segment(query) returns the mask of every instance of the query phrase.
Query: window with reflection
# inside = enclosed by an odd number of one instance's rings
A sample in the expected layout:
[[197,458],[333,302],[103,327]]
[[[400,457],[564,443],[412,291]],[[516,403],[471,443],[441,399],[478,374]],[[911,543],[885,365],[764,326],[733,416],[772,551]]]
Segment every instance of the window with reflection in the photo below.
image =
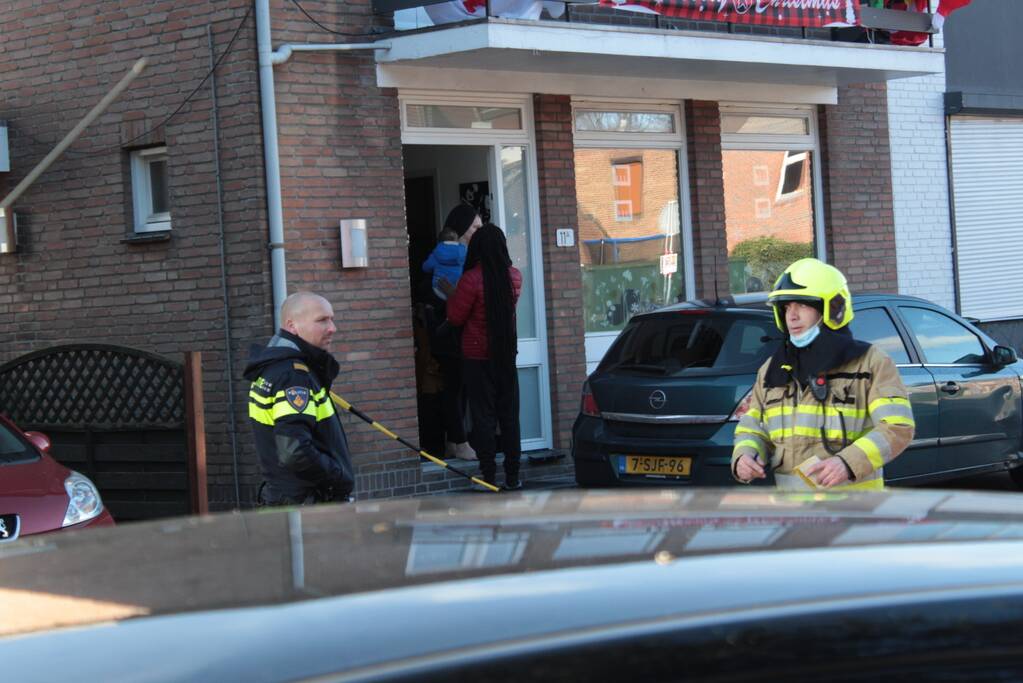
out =
[[406,125],[410,128],[478,129],[522,130],[521,109],[513,107],[487,107],[408,103],[406,107]]
[[726,229],[730,288],[732,293],[769,291],[779,275],[792,261],[814,255],[814,202],[812,176],[812,153],[808,151],[729,149],[722,151]]
[[[678,151],[674,149],[579,149],[575,150],[575,167],[580,265],[582,269],[583,303],[586,332],[620,331],[633,315],[677,301],[684,291],[683,263],[680,224]],[[672,125],[673,117],[664,113],[668,120],[664,125]]]
[[623,112],[607,111],[584,111],[576,111],[576,131],[581,132],[631,133],[650,133],[669,134],[675,132],[675,118],[671,113],[628,111]]
[[850,324],[850,329],[854,338],[870,343],[886,353],[896,364],[907,364],[911,362],[904,344],[895,326],[888,313],[882,308],[875,308],[855,312],[854,318]]
[[986,355],[983,345],[977,335],[955,320],[933,310],[914,307],[899,307],[902,315],[917,341],[927,363],[942,364],[979,364],[985,362]]

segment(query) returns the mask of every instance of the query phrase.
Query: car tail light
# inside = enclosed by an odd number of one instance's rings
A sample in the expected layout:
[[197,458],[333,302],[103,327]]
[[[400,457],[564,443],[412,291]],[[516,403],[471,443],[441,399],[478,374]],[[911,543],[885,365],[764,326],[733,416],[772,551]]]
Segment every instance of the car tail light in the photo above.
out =
[[751,406],[753,392],[752,387],[738,404],[729,418],[729,421],[737,421],[748,412]]
[[64,481],[64,486],[69,497],[69,503],[62,526],[64,527],[82,523],[99,516],[103,510],[103,505],[98,491],[93,483],[86,477],[76,472],[72,472],[70,476]]
[[581,412],[585,415],[595,417],[601,417],[600,409],[590,388],[588,382],[583,384]]

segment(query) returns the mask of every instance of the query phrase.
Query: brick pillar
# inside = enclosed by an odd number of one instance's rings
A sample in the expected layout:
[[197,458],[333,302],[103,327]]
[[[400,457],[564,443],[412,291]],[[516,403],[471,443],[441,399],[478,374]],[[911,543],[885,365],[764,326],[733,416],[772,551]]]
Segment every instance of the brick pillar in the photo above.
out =
[[573,130],[570,96],[534,95],[534,102],[544,266],[544,273],[554,447],[569,448],[572,424],[578,413],[581,387],[586,375],[585,368],[584,323],[581,313],[582,289],[578,247],[560,248],[556,246],[556,228],[571,228],[578,239],[578,227],[575,184]]
[[718,102],[687,100],[686,105],[689,180],[697,296],[709,298],[729,295],[727,248],[721,143],[720,114]]
[[[333,304],[338,329],[332,349],[342,368],[335,387],[340,394],[397,434],[416,441],[418,431],[401,136],[397,92],[376,87],[373,55],[364,51],[349,53],[297,53],[275,71],[289,293],[306,288],[324,296]],[[357,494],[361,497],[403,496],[425,491],[416,454],[348,415],[344,416],[357,473]],[[347,33],[369,33],[377,20],[369,0],[340,3],[324,0],[304,0],[305,9],[329,26],[342,26]],[[368,223],[369,267],[356,269],[340,268],[339,219],[366,218]],[[274,0],[274,38],[281,43],[323,42],[324,38],[287,0]]]
[[898,291],[897,264],[886,84],[851,85],[838,90],[838,105],[823,106],[819,117],[823,158],[824,197],[828,259],[846,275],[854,295],[859,292]]

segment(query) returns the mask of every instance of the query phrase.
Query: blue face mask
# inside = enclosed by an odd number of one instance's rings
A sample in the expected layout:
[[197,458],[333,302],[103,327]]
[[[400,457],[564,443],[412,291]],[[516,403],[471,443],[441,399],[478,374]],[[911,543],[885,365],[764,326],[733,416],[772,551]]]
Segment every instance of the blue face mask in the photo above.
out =
[[790,340],[793,345],[798,348],[804,348],[808,346],[818,337],[820,330],[820,323],[818,323],[800,335],[790,335]]

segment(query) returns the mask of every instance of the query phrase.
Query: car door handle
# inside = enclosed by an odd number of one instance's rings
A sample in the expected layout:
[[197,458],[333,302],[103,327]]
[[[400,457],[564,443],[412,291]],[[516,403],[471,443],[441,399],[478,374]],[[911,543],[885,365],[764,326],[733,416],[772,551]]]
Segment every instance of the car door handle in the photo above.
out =
[[950,394],[954,394],[960,392],[960,385],[953,381],[949,381],[940,387],[942,392]]

